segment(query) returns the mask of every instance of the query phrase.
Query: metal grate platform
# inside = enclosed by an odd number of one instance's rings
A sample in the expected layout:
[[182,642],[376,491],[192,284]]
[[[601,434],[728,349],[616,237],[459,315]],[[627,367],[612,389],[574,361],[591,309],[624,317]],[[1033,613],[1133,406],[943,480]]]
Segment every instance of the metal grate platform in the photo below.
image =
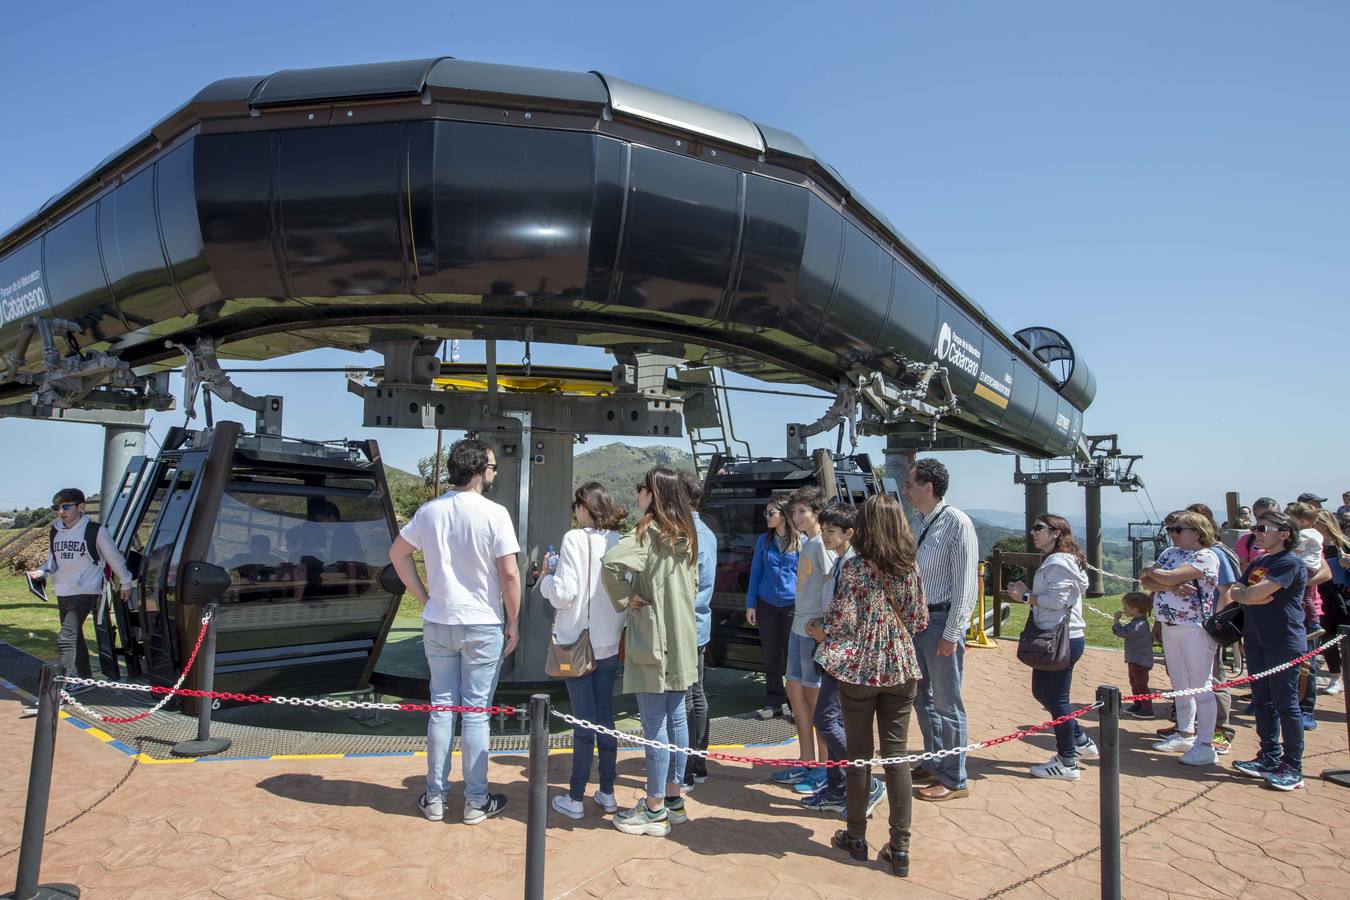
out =
[[[409,755],[426,750],[425,735],[401,736],[354,733],[332,733],[254,726],[213,720],[212,735],[229,738],[233,743],[227,751],[205,759],[256,759],[283,756],[364,756]],[[71,716],[106,733],[125,753],[139,750],[153,759],[175,759],[169,751],[174,744],[196,737],[197,719],[164,709],[136,723],[109,725],[74,710],[68,710]],[[789,720],[723,716],[710,722],[710,743],[716,745],[776,744],[795,738],[795,728]],[[0,643],[0,677],[30,695],[35,695],[42,660],[5,643]],[[126,717],[146,709],[153,704],[127,692],[97,688],[79,696],[80,702],[115,717]],[[528,752],[528,733],[493,735],[490,741],[491,752]],[[570,749],[571,733],[551,734],[550,749]]]

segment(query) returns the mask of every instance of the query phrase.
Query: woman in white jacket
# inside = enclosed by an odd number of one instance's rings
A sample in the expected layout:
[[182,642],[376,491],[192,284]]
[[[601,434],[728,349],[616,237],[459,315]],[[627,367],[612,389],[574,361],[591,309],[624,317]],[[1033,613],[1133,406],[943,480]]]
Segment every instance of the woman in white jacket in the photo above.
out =
[[[579,526],[563,535],[559,553],[547,558],[547,572],[539,583],[540,592],[556,610],[552,637],[561,645],[573,644],[587,630],[597,665],[588,675],[565,679],[573,716],[613,729],[612,695],[619,665],[618,650],[625,614],[617,612],[601,580],[601,562],[606,552],[620,540],[619,525],[627,513],[599,482],[588,482],[576,490],[572,509]],[[583,802],[598,736],[593,730],[576,728],[573,735],[573,763],[568,794],[554,796],[551,806],[560,813],[576,820],[584,816]],[[617,759],[617,741],[611,737],[599,735],[599,790],[593,798],[607,814],[618,809],[614,789]]]
[[[1043,629],[1056,628],[1067,615],[1069,623],[1069,666],[1061,671],[1032,670],[1032,694],[1053,717],[1057,718],[1071,712],[1070,697],[1073,669],[1085,649],[1085,625],[1082,609],[1082,599],[1088,584],[1085,558],[1064,518],[1053,515],[1038,516],[1030,534],[1037,550],[1047,555],[1036,572],[1030,590],[1024,582],[1015,582],[1004,591],[1011,600],[1029,603],[1036,627]],[[1080,778],[1079,759],[1098,757],[1098,747],[1086,736],[1076,717],[1055,727],[1057,754],[1045,763],[1032,766],[1031,773],[1035,777],[1074,781]]]

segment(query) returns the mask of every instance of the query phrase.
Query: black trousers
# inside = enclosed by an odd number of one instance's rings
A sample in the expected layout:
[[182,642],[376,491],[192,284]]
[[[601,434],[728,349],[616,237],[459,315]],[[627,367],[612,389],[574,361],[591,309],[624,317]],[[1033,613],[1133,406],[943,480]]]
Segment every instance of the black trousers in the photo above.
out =
[[758,603],[756,608],[757,620],[764,660],[766,691],[766,704],[777,709],[788,701],[784,686],[787,646],[796,606],[777,607],[764,603]]
[[[848,758],[853,759],[871,759],[874,754],[873,725],[880,739],[880,755],[885,758],[906,754],[908,727],[918,686],[916,679],[893,686],[862,686],[840,681],[838,687],[844,722]],[[890,807],[889,822],[890,842],[895,849],[907,849],[909,845],[912,805],[912,780],[910,766],[904,763],[885,766],[885,783]],[[867,805],[871,782],[871,766],[848,768],[846,778],[848,834],[852,837],[865,838]]]
[[[1320,622],[1326,633],[1323,637],[1323,641],[1329,641],[1337,635],[1342,624],[1350,624],[1350,615],[1347,615],[1347,601],[1346,592],[1331,581],[1318,586],[1323,600],[1323,612]],[[1328,669],[1334,675],[1340,675],[1342,671],[1342,644],[1328,649],[1324,655]]]
[[89,653],[83,630],[84,621],[97,606],[99,596],[95,594],[58,596],[58,611],[60,619],[60,628],[56,640],[61,662],[67,672],[86,678],[92,677]]
[[[686,715],[688,723],[690,747],[694,749],[707,750],[709,738],[709,724],[708,705],[704,687],[705,654],[706,646],[698,648],[698,679],[687,690],[685,699]],[[707,776],[707,763],[703,757],[689,756],[686,766],[686,777],[690,778],[695,774]]]

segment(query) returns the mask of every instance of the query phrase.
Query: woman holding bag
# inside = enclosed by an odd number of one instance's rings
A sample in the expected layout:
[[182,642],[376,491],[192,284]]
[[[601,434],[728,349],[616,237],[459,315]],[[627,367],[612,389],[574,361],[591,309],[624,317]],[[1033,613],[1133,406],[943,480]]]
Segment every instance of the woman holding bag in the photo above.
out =
[[[614,607],[602,582],[602,558],[621,538],[617,528],[627,513],[599,482],[588,482],[576,490],[572,509],[578,526],[564,534],[558,554],[547,557],[547,572],[539,583],[540,592],[556,610],[550,646],[550,673],[565,680],[573,716],[613,729],[612,695],[619,664],[618,649],[625,616]],[[593,751],[599,743],[599,789],[593,799],[608,814],[618,809],[614,791],[617,759],[617,740],[579,727],[573,733],[572,771],[568,793],[552,798],[552,809],[574,820],[584,818],[583,801],[591,770]]]
[[[1082,611],[1082,599],[1088,584],[1085,558],[1064,518],[1053,515],[1044,515],[1037,518],[1030,534],[1037,551],[1048,555],[1036,571],[1031,588],[1019,581],[1007,586],[1005,593],[1009,599],[1030,604],[1031,625],[1044,632],[1058,628],[1067,620],[1068,666],[1055,671],[1033,668],[1031,687],[1033,695],[1054,719],[1069,713],[1073,668],[1084,652],[1086,627]],[[1034,777],[1073,781],[1080,779],[1079,759],[1098,757],[1098,750],[1075,718],[1055,726],[1057,753],[1048,762],[1032,766],[1030,772]]]

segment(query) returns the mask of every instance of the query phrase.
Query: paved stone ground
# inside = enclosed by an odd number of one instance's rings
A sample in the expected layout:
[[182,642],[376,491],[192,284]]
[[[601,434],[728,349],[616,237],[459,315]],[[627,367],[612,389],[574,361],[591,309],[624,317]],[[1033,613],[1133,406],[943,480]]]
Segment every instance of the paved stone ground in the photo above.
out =
[[[523,881],[526,788],[524,757],[494,757],[491,778],[506,791],[510,804],[502,817],[472,828],[458,823],[458,785],[445,823],[424,822],[413,805],[421,783],[421,759],[290,760],[142,765],[100,806],[48,838],[42,881],[76,883],[88,898],[396,896],[519,897]],[[943,804],[915,803],[912,876],[901,883],[873,864],[853,863],[827,846],[839,819],[803,814],[792,795],[765,782],[764,769],[725,765],[689,799],[690,822],[665,839],[624,836],[598,815],[576,823],[553,815],[548,833],[548,897],[692,896],[696,897],[863,898],[903,889],[909,897],[1085,897],[1098,894],[1098,784],[1094,763],[1077,785],[1033,781],[1025,770],[1054,751],[1049,734],[997,747],[971,761],[972,796]],[[1286,893],[1315,898],[1350,897],[1350,804],[1346,789],[1310,778],[1305,789],[1286,795],[1229,775],[1227,760],[1250,757],[1254,738],[1249,719],[1241,718],[1236,753],[1209,770],[1192,770],[1148,747],[1154,723],[1127,721],[1123,736],[1122,817],[1125,896],[1267,897]],[[1029,674],[1006,643],[999,649],[968,652],[966,693],[973,737],[994,737],[1043,718],[1029,694]],[[49,828],[95,803],[128,772],[129,758],[68,725],[60,725]],[[0,698],[0,854],[17,846],[34,720],[19,720],[14,697]],[[1346,729],[1338,698],[1324,698],[1320,729],[1309,733],[1307,771],[1346,764]],[[1075,702],[1090,703],[1097,683],[1125,681],[1120,654],[1089,650],[1078,666]],[[629,803],[641,794],[641,756],[629,753],[620,756],[620,799]],[[12,887],[17,853],[0,857],[0,891]],[[564,784],[570,759],[564,754],[552,759],[551,782]],[[885,840],[883,803],[869,834],[874,851]]]

